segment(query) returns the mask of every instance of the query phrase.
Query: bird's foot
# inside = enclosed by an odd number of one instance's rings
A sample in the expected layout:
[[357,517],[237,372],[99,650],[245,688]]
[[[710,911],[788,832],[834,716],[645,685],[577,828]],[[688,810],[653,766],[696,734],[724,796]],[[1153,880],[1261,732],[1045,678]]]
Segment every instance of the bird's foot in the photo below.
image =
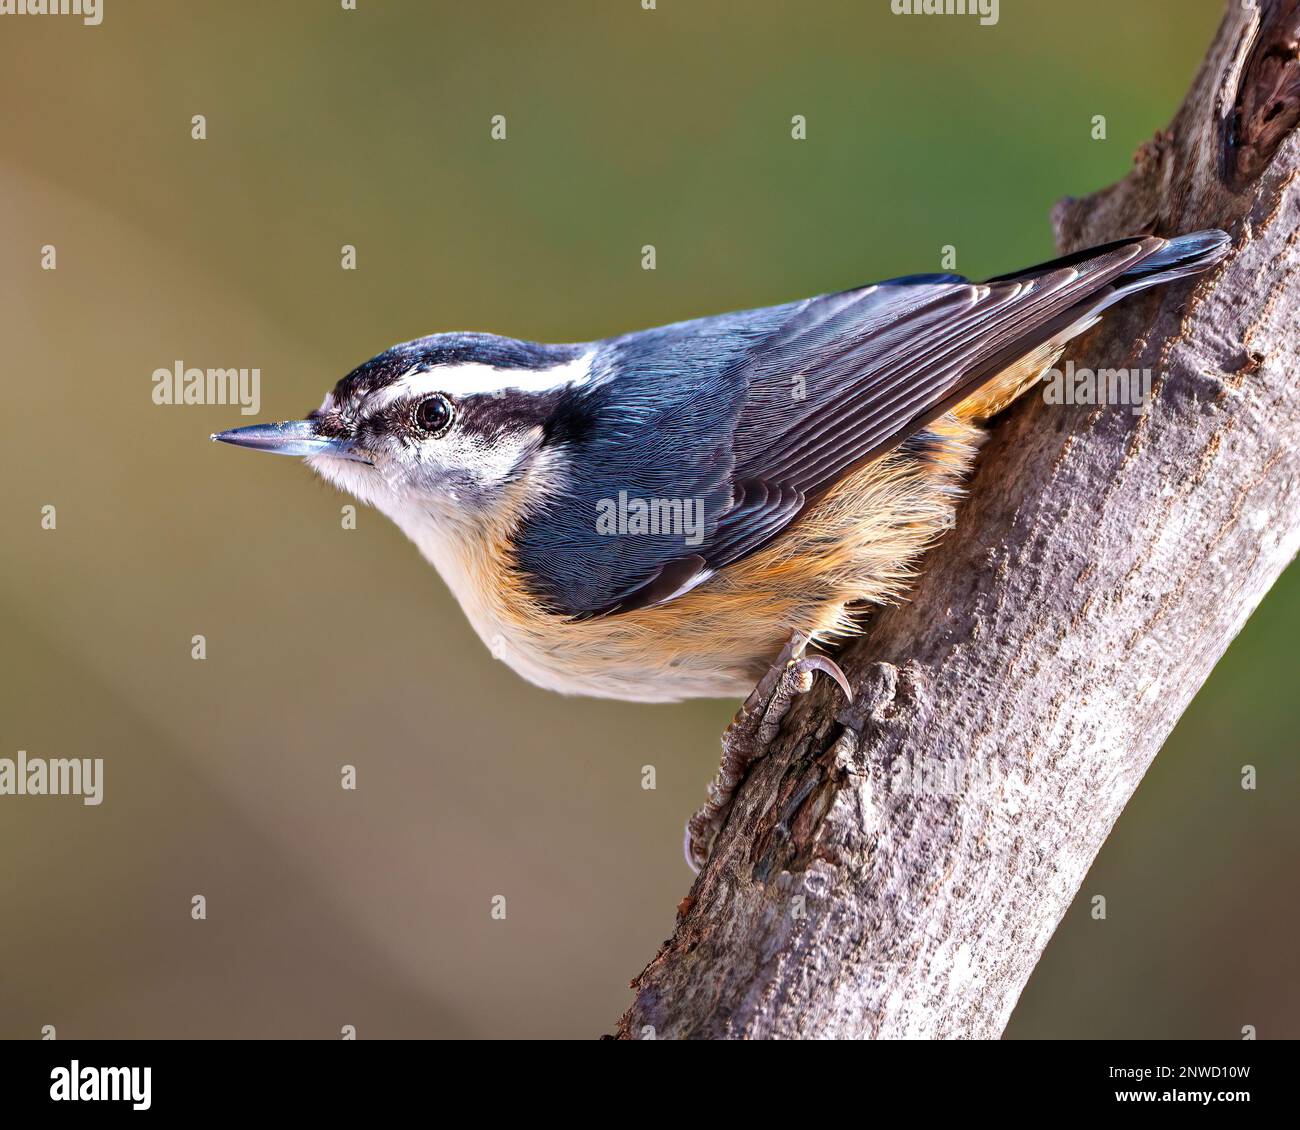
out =
[[796,631],[775,661],[744,702],[723,735],[721,764],[716,776],[709,786],[706,802],[687,823],[684,848],[687,862],[697,874],[707,861],[715,838],[727,819],[738,787],[751,765],[765,755],[795,699],[811,689],[814,673],[819,670],[834,679],[851,703],[853,696],[847,678],[832,660],[822,655],[804,655],[810,636]]

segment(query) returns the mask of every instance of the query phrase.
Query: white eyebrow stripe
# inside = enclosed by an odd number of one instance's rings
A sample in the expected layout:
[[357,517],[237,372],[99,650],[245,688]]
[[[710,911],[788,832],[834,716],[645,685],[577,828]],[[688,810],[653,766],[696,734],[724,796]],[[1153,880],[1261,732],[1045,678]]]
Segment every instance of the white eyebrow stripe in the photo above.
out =
[[543,392],[563,387],[582,385],[590,379],[592,350],[570,361],[539,370],[504,368],[473,362],[413,369],[379,392],[376,405],[382,408],[404,397],[414,397],[433,392],[444,392],[453,397],[478,394],[491,394],[513,389],[528,392]]

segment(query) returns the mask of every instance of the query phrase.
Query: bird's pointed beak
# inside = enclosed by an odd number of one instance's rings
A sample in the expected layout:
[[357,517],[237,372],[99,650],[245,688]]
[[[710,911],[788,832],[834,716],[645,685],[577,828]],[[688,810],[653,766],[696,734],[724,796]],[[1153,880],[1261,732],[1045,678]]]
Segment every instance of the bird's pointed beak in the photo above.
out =
[[304,457],[324,455],[366,463],[372,462],[357,450],[352,439],[321,435],[314,420],[294,420],[276,423],[247,426],[213,434],[211,440],[277,454]]

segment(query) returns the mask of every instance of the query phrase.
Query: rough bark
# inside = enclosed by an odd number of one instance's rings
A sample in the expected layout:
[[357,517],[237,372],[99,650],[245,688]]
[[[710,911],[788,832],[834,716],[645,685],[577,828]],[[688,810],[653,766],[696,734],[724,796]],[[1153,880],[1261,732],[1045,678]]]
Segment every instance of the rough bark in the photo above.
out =
[[1219,226],[1234,235],[1234,251],[1212,275],[1126,302],[1069,351],[1077,367],[1151,369],[1154,386],[1150,411],[1060,406],[1031,395],[1001,421],[983,452],[956,526],[928,559],[910,603],[884,612],[840,660],[858,695],[850,708],[827,680],[797,705],[764,760],[753,769],[706,868],[679,909],[675,933],[633,983],[637,998],[619,1024],[622,1037],[996,1037],[1115,821],[1173,726],[1235,634],[1300,547],[1300,201],[1299,0],[1228,1],[1227,13],[1187,99],[1169,129],[1142,146],[1126,180],[1090,198],[1061,202],[1053,217],[1060,247],[1068,250],[1135,233],[1171,234]]

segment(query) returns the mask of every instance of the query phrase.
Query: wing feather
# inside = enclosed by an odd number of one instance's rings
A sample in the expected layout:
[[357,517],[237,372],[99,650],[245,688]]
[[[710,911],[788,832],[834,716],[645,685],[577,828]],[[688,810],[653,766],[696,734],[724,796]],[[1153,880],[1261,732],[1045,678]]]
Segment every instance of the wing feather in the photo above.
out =
[[581,617],[627,611],[672,599],[714,573],[763,547],[845,475],[906,439],[1024,355],[1149,278],[1133,267],[1169,247],[1165,240],[1147,236],[1113,244],[979,284],[951,275],[912,276],[786,305],[682,324],[607,342],[609,366],[579,407],[591,415],[587,446],[573,452],[573,491],[581,504],[623,485],[655,497],[697,497],[706,510],[704,537],[694,546],[673,537],[597,539],[570,514],[541,513],[523,533],[521,560],[559,610]]

